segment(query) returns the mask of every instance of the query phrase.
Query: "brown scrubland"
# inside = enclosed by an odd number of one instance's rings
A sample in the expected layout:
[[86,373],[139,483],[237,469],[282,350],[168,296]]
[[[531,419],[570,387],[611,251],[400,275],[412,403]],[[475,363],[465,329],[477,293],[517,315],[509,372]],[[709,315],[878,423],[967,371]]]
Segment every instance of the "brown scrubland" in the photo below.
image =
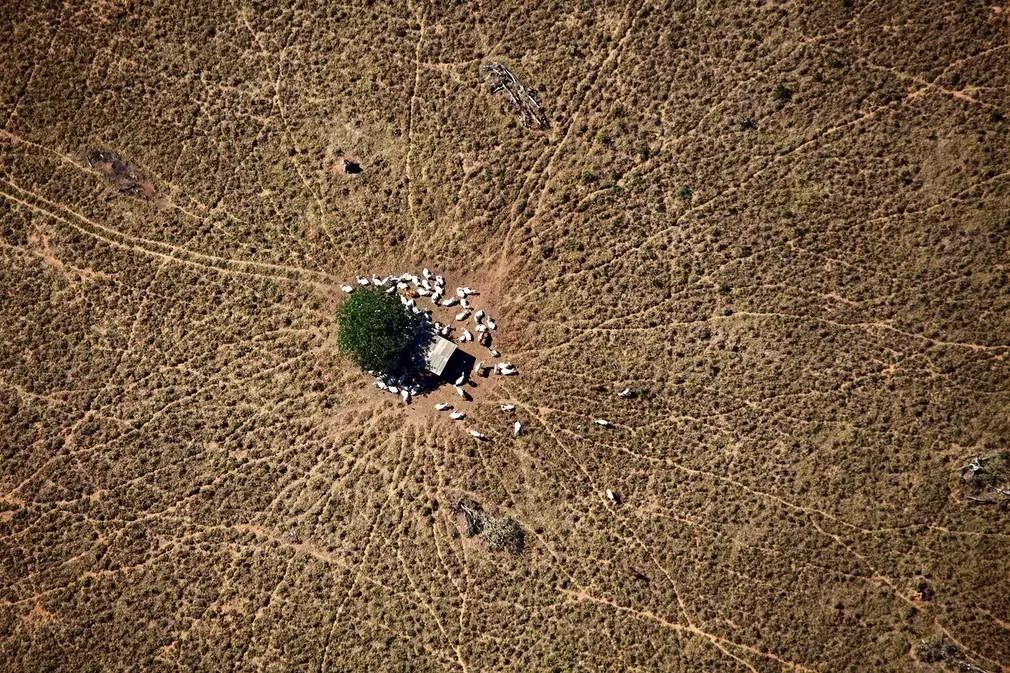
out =
[[[999,2],[804,2],[264,3],[7,2],[0,15],[0,671],[446,671],[1007,672],[1010,662],[1010,6]],[[478,290],[501,327],[495,343],[520,373],[492,379],[465,409],[482,442],[432,408],[442,390],[405,406],[340,356],[336,344],[339,286],[360,275],[415,272],[425,265]]]

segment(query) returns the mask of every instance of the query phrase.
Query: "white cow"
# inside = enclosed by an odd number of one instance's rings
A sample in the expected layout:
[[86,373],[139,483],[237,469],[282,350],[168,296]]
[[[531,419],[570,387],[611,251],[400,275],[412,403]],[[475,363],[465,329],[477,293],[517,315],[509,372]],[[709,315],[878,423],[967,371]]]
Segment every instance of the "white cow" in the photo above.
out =
[[486,436],[477,430],[469,429],[468,432],[471,436],[478,440],[486,440],[487,438]]
[[517,421],[514,424],[514,436],[517,437],[521,434],[522,426],[521,422]]
[[506,412],[507,412],[511,411],[515,409],[515,405],[511,404],[502,404],[500,407],[501,411]]
[[463,310],[455,315],[455,320],[457,321],[461,321],[465,320],[469,316],[469,312],[465,310]]
[[460,411],[453,411],[450,415],[451,420],[461,420],[465,418],[466,414]]
[[353,286],[347,285],[341,285],[341,289],[344,293],[349,294],[353,292],[355,288]]
[[594,419],[594,423],[602,427],[612,427],[612,423],[609,420],[601,418]]
[[443,411],[451,409],[452,407],[450,404],[442,402],[434,404],[434,408],[438,411]]

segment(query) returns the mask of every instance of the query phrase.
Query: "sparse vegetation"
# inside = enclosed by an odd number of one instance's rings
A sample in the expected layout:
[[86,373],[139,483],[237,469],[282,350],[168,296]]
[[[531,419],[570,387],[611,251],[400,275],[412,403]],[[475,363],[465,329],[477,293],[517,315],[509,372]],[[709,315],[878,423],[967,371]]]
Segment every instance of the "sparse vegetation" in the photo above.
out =
[[[0,52],[0,662],[3,673],[159,671],[638,671],[736,673],[957,673],[964,661],[992,673],[1010,670],[1007,439],[1010,435],[1010,158],[1006,3],[868,1],[680,3],[477,3],[6,2]],[[468,284],[499,325],[489,346],[467,345],[486,367],[511,358],[520,375],[474,377],[475,386],[416,386],[400,374],[372,381],[340,346],[340,312],[355,275],[419,273],[423,267],[448,279],[446,299]],[[456,338],[475,323],[457,305],[432,310]],[[519,80],[496,92],[488,63],[507,63]],[[386,367],[403,342],[397,338],[363,366]],[[462,493],[475,500],[470,523],[455,505]],[[463,420],[433,409],[435,402],[466,410]],[[418,310],[434,306],[410,284]]]

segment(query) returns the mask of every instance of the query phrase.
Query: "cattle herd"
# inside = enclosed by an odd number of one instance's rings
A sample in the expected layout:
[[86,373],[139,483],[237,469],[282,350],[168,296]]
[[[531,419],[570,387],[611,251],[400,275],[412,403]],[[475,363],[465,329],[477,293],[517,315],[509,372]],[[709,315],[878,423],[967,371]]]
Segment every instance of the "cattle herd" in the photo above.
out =
[[[457,287],[454,294],[447,294],[445,276],[433,274],[428,268],[423,268],[421,274],[406,273],[381,277],[374,274],[370,277],[357,276],[354,284],[343,284],[340,289],[346,294],[354,293],[356,286],[383,288],[387,294],[398,293],[401,303],[413,313],[422,316],[433,334],[462,343],[477,342],[486,349],[489,357],[497,360],[502,354],[492,346],[493,335],[498,329],[497,322],[482,308],[475,308],[473,298],[481,294],[471,287]],[[405,404],[409,404],[422,390],[422,386],[408,373],[394,375],[370,371],[375,378],[374,384],[377,389],[399,395]],[[473,369],[480,377],[492,373],[505,377],[518,375],[518,368],[509,361],[499,361],[489,366],[482,360],[478,360]],[[452,421],[464,421],[467,417],[467,413],[446,402],[436,402],[433,408],[439,412],[447,412]],[[463,386],[469,381],[469,372],[465,372],[453,382],[453,388],[460,398],[469,402],[472,398]],[[457,306],[460,310],[444,323],[435,319],[434,310],[454,310]],[[488,435],[474,428],[468,428],[468,435],[478,441],[489,441]],[[517,420],[512,425],[511,432],[514,437],[519,437],[523,430],[522,422]],[[603,418],[594,418],[593,423],[602,428],[613,428],[612,422]],[[636,392],[628,387],[617,393],[620,398],[632,398]],[[499,408],[504,412],[516,411],[515,404],[501,404]],[[613,503],[618,504],[619,498],[608,489],[605,496]],[[423,306],[425,300],[431,301],[432,307]]]
[[[423,316],[432,334],[464,344],[475,341],[485,348],[489,359],[498,360],[502,354],[492,344],[499,325],[484,309],[474,306],[474,298],[481,294],[471,287],[457,287],[454,293],[447,293],[445,277],[431,272],[427,267],[419,275],[411,273],[381,277],[373,274],[370,278],[358,275],[354,284],[343,284],[340,289],[346,294],[354,293],[356,286],[383,288],[387,294],[398,293],[401,303],[414,314]],[[423,390],[421,386],[409,373],[394,375],[370,372],[376,376],[375,385],[378,389],[399,395],[406,405]],[[482,377],[491,373],[505,377],[518,375],[518,368],[511,362],[499,360],[490,365],[484,360],[477,360],[473,371]],[[463,421],[466,417],[465,413],[444,402],[434,404],[436,411],[448,411],[452,421]],[[453,388],[462,399],[468,400],[472,397],[463,387],[470,378],[467,371],[454,381]],[[444,323],[436,319],[435,310],[457,309]],[[468,434],[478,440],[487,440],[487,435],[471,428]],[[521,423],[517,421],[512,428],[513,436],[521,434]],[[514,405],[502,405],[503,410],[514,410]],[[427,300],[431,302],[431,307],[424,306]]]

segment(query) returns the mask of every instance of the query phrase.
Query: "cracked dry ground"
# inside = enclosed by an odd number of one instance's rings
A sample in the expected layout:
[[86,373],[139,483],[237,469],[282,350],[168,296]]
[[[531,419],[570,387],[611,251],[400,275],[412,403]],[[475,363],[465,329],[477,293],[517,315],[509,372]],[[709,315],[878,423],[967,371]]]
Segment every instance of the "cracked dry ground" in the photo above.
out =
[[[0,670],[427,671],[940,671],[914,657],[921,641],[953,644],[982,671],[1010,669],[1010,528],[1005,509],[969,505],[957,469],[975,455],[1005,448],[1009,431],[1010,121],[1010,10],[1003,3],[855,3],[545,3],[476,6],[299,4],[287,10],[240,3],[6,3],[0,17]],[[358,273],[415,271],[424,265],[483,290],[503,329],[500,345],[522,374],[499,382],[468,411],[493,441],[477,444],[423,401],[406,410],[345,362],[334,349],[338,284]],[[522,523],[528,544],[523,557],[492,552],[463,536],[450,504],[464,495]],[[551,128],[527,131],[487,90],[480,65],[502,60],[541,91]],[[93,150],[115,152],[155,188],[127,194],[87,160]],[[362,162],[358,177],[332,170],[344,153]],[[641,400],[615,397],[624,385],[648,390]],[[924,577],[936,594],[927,602],[915,593]],[[607,505],[605,488],[623,495],[621,506]],[[511,418],[496,410],[504,400],[518,405]],[[525,436],[508,436],[517,417]]]

